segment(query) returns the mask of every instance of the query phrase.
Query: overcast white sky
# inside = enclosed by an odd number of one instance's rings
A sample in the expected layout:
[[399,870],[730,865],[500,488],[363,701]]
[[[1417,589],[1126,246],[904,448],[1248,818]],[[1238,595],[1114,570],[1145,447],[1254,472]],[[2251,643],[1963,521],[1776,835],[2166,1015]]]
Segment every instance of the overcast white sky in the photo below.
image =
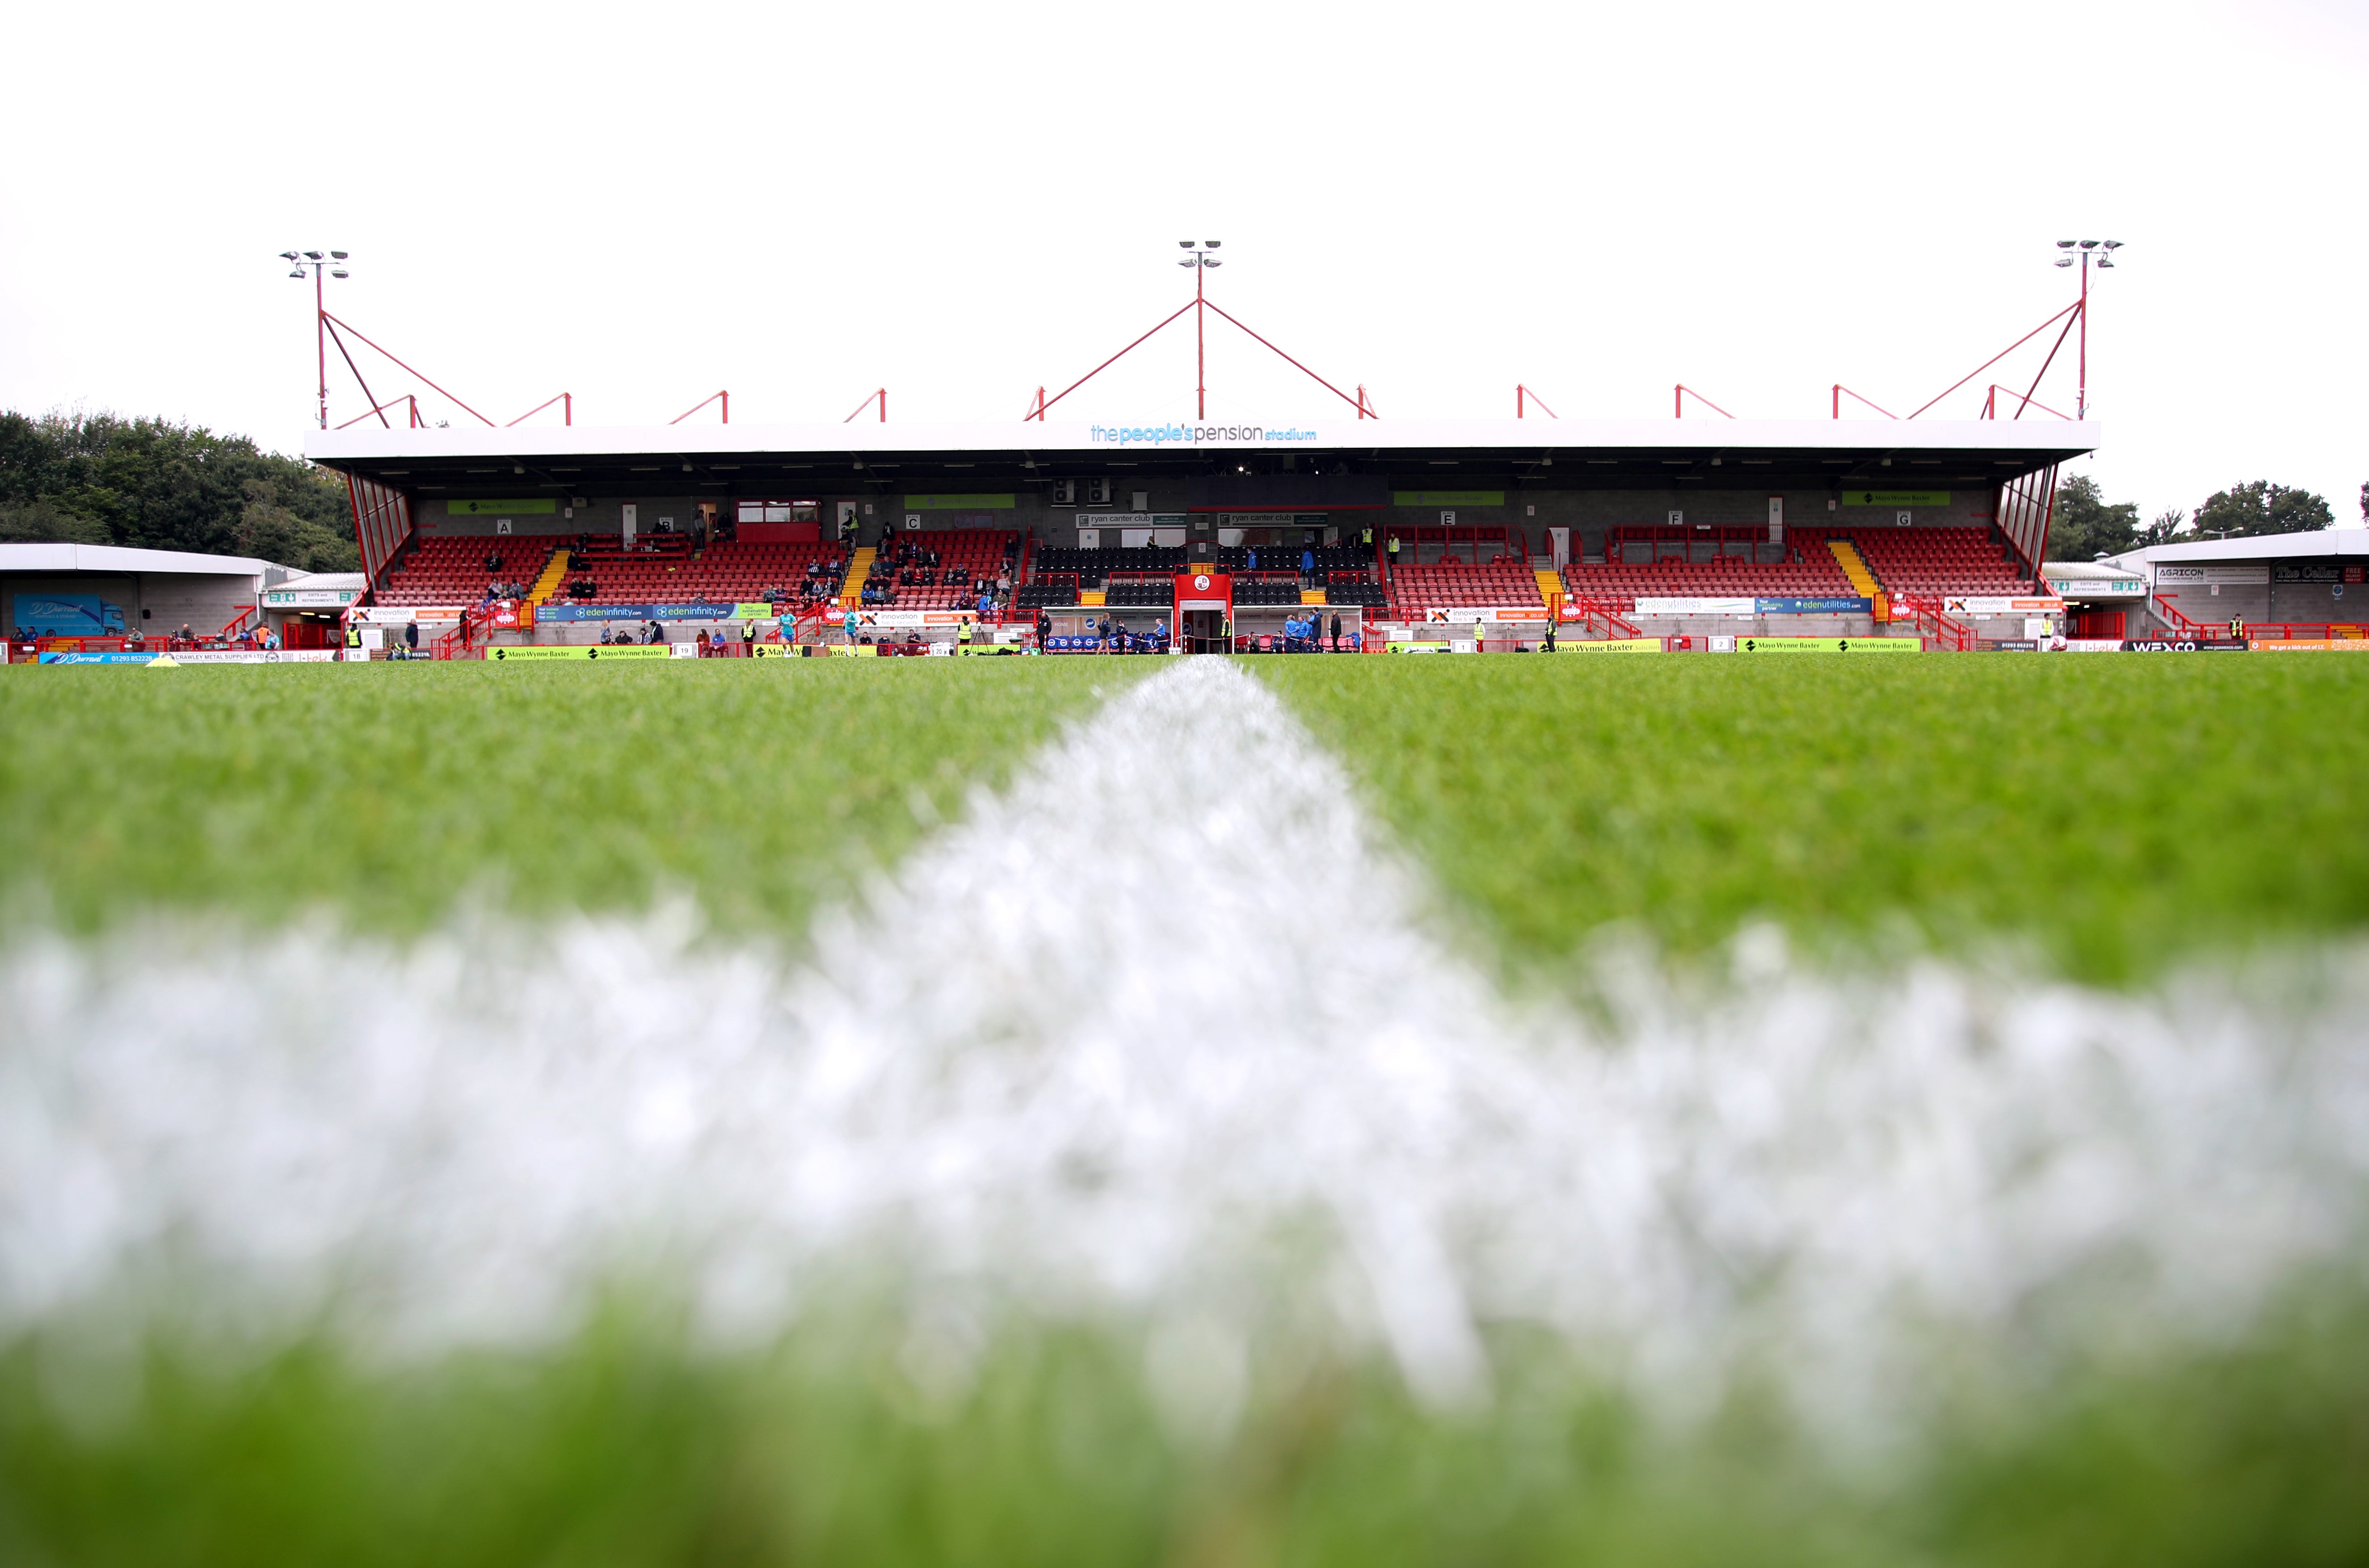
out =
[[[736,421],[836,419],[886,383],[893,419],[1014,419],[1039,383],[1059,389],[1189,294],[1175,240],[1222,238],[1216,297],[1338,384],[1366,383],[1384,417],[1504,417],[1523,381],[1566,418],[1663,416],[1680,380],[1741,416],[1824,417],[1837,380],[1905,413],[2068,302],[2070,278],[2047,264],[2057,237],[2126,241],[2093,306],[2091,398],[2108,441],[2089,471],[2150,515],[2255,476],[2318,489],[2349,524],[2369,469],[2367,6],[2322,1],[1916,5],[509,5],[29,6],[11,15],[6,201],[0,201],[0,405],[170,415],[298,450],[313,411],[311,296],[273,258],[287,246],[352,250],[329,307],[499,421],[566,388],[583,423],[654,423],[727,386]],[[1062,406],[1074,418],[1189,418],[1192,339],[1181,322]],[[1305,418],[1337,411],[1328,394],[1225,328],[1211,338],[1211,418]],[[333,420],[366,406],[341,368],[331,373]],[[2060,361],[2040,396],[2068,407],[2071,368]],[[365,360],[381,397],[418,383]],[[1974,414],[1988,374],[1936,413]]]

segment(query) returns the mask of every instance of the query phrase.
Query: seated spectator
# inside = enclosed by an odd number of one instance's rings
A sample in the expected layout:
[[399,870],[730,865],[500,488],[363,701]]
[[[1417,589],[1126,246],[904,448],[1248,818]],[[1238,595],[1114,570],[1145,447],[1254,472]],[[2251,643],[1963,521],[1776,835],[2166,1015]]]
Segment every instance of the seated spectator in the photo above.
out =
[[706,658],[710,656],[711,643],[708,632],[703,627],[695,636],[696,657]]

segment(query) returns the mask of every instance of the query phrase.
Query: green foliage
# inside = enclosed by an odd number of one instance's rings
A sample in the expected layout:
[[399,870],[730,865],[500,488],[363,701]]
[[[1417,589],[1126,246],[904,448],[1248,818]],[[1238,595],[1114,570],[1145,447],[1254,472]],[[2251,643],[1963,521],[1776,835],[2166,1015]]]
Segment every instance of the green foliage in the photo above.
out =
[[110,415],[53,415],[38,419],[0,410],[0,542],[70,542],[253,556],[310,571],[356,570],[360,565],[345,485],[338,476],[298,460],[260,452],[249,439],[155,419],[125,420]]
[[2046,549],[2048,560],[2087,563],[2100,554],[2119,555],[2138,544],[2137,506],[2132,502],[2106,503],[2093,476],[2083,475],[2068,479],[2056,489]]
[[1771,1395],[1743,1388],[1686,1428],[1657,1421],[1559,1346],[1525,1334],[1493,1335],[1498,1393],[1485,1409],[1442,1416],[1412,1404],[1387,1368],[1311,1356],[1263,1369],[1237,1429],[1204,1447],[1165,1428],[1142,1383],[1138,1337],[1120,1327],[1006,1324],[981,1351],[966,1385],[925,1394],[902,1373],[893,1309],[879,1327],[812,1317],[770,1348],[704,1356],[662,1325],[614,1313],[549,1349],[466,1353],[389,1369],[316,1339],[269,1354],[212,1351],[162,1335],[97,1378],[63,1330],[0,1348],[0,1559],[134,1568],[566,1564],[1205,1564],[1274,1565],[1624,1564],[1653,1568],[1759,1568],[1915,1562],[1974,1567],[2359,1562],[2369,1546],[2369,1321],[2351,1296],[2283,1304],[2228,1346],[2059,1365],[2056,1375],[1936,1392],[1931,1415],[1894,1434],[1880,1463],[1851,1460]]
[[911,802],[918,794],[951,818],[972,781],[993,778],[1095,696],[1151,661],[1011,659],[608,664],[374,663],[365,667],[6,668],[0,681],[0,864],[16,889],[44,898],[66,922],[86,930],[147,909],[229,910],[269,921],[319,904],[371,927],[408,933],[441,921],[479,889],[522,910],[640,908],[662,887],[693,892],[715,918],[799,935],[817,898],[900,851],[921,831]]
[[2251,537],[2327,529],[2335,525],[2331,509],[2324,498],[2313,493],[2258,480],[2216,492],[2194,513],[2193,527],[2199,538]]
[[1350,765],[1380,814],[1522,962],[1559,964],[1606,922],[1635,922],[1680,953],[1710,950],[1754,918],[1779,920],[1806,946],[1866,942],[1904,925],[1953,950],[2028,940],[2065,970],[2093,981],[2141,977],[2199,949],[2369,924],[2369,661],[2287,655],[2082,658],[1946,655],[1887,658],[1561,655],[1551,658],[1272,660],[1261,670]]

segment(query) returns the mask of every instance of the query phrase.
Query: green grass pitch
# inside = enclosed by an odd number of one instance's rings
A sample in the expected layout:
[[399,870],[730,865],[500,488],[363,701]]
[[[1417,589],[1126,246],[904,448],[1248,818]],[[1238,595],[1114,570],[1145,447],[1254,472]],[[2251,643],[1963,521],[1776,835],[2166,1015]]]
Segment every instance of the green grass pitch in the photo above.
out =
[[[0,1343],[0,1562],[127,1564],[1162,1563],[1314,1568],[1321,1564],[2342,1564],[2369,1559],[2369,1290],[2340,1271],[2297,1282],[2241,1333],[2171,1353],[2100,1354],[2035,1384],[1940,1370],[1919,1425],[1840,1456],[1751,1386],[1674,1432],[1577,1350],[1507,1335],[1491,1344],[1498,1397],[1461,1414],[1416,1408],[1387,1367],[1281,1355],[1256,1366],[1241,1425],[1214,1449],[1180,1438],[1148,1402],[1134,1329],[1011,1320],[998,1328],[958,1408],[916,1408],[877,1302],[817,1310],[768,1345],[696,1352],[662,1306],[624,1299],[562,1344],[384,1362],[317,1336],[243,1349],[160,1333],[77,1396],[75,1324]],[[2357,938],[2369,918],[2369,658],[2085,658],[1265,659],[1253,668],[1346,766],[1365,802],[1508,971],[1553,976],[1607,926],[1641,930],[1683,962],[1764,919],[1839,962],[2011,950],[2050,972],[2113,989],[2267,945]],[[401,939],[488,906],[531,919],[689,892],[719,927],[794,944],[816,911],[911,845],[1156,660],[1077,659],[612,666],[0,670],[0,884],[14,926],[85,940],[158,911],[269,925],[321,915]]]

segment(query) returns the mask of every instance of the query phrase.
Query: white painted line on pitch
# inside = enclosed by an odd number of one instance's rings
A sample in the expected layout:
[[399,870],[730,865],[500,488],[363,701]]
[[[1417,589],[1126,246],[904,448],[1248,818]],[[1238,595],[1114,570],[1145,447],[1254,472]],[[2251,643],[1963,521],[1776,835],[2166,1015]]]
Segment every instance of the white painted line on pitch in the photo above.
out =
[[2369,1056],[2350,1026],[2369,1002],[2369,961],[2357,946],[2328,948],[2260,981],[2221,975],[2133,999],[1927,961],[1867,978],[1802,967],[1767,931],[1739,940],[1732,977],[1689,979],[1642,956],[1606,971],[1624,1011],[1614,1038],[1509,1004],[1425,931],[1415,878],[1375,839],[1342,773],[1262,686],[1223,661],[1200,659],[1129,688],[818,932],[810,964],[709,932],[682,906],[643,919],[492,923],[402,947],[316,931],[230,936],[180,926],[88,942],[41,936],[0,956],[0,1328],[52,1319],[146,1277],[233,1314],[301,1313],[333,1294],[359,1331],[410,1346],[564,1328],[595,1285],[650,1268],[685,1285],[718,1333],[768,1333],[858,1256],[897,1258],[924,1299],[1153,1317],[1153,1368],[1225,1365],[1224,1349],[1313,1319],[1347,1342],[1385,1344],[1425,1399],[1453,1403],[1485,1386],[1479,1322],[1541,1322],[1675,1389],[1745,1354],[1768,1354],[1844,1402],[1879,1393],[1922,1324],[1975,1332],[2093,1313],[2182,1333],[2218,1327],[2299,1262],[2358,1244],[2369,1139]]

